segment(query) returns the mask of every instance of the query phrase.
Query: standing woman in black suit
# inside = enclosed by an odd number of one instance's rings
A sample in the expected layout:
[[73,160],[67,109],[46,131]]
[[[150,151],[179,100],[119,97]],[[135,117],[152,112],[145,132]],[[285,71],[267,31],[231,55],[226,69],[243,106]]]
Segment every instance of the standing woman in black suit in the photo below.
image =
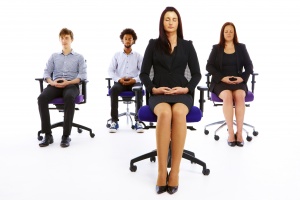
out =
[[[158,164],[158,175],[156,185],[156,192],[160,194],[166,191],[170,194],[177,192],[179,183],[179,176],[180,164],[183,152],[186,136],[186,116],[193,105],[194,100],[191,95],[201,78],[200,68],[196,52],[191,41],[187,41],[183,39],[183,35],[181,19],[178,11],[172,7],[167,7],[161,14],[159,26],[159,38],[150,40],[145,52],[140,75],[140,79],[150,93],[149,104],[150,107],[157,117],[156,136]],[[172,155],[171,169],[169,175],[167,169],[167,160],[170,141],[171,141]],[[185,70],[188,65],[191,73],[191,78],[189,82],[184,75]],[[150,74],[152,67],[155,75],[151,81]]]
[[[253,71],[253,66],[245,45],[238,42],[238,38],[235,26],[232,22],[226,22],[221,28],[219,44],[214,45],[207,62],[206,69],[212,76],[212,81],[209,90],[214,93],[223,100],[223,111],[228,130],[229,136],[227,141],[229,146],[233,147],[236,145],[242,147],[244,143],[242,135],[245,110],[245,97],[248,90],[247,85],[248,78]],[[236,117],[237,131],[238,132],[234,133],[233,124],[234,113]]]

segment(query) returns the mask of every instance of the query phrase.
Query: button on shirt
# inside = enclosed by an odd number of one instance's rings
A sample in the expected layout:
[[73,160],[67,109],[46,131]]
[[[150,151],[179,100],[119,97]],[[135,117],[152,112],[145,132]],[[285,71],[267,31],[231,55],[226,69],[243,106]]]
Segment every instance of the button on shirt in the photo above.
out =
[[44,70],[44,74],[43,77],[44,79],[51,78],[55,80],[59,78],[63,78],[67,80],[72,80],[78,78],[82,80],[83,80],[87,79],[87,75],[86,70],[87,66],[84,58],[82,55],[77,53],[72,50],[68,55],[64,55],[63,53],[56,53],[52,54],[48,61]]
[[136,82],[141,82],[139,76],[139,75],[141,68],[143,58],[139,53],[131,51],[128,55],[123,51],[115,54],[112,60],[108,70],[108,73],[114,82],[118,82],[121,78],[125,77],[132,78],[136,80]]

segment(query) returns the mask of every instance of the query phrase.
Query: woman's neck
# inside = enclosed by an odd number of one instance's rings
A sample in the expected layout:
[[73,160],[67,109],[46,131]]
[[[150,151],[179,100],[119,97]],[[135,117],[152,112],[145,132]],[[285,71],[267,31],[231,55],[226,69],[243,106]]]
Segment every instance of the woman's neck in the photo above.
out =
[[167,37],[171,45],[172,46],[176,46],[177,44],[177,33],[167,33]]

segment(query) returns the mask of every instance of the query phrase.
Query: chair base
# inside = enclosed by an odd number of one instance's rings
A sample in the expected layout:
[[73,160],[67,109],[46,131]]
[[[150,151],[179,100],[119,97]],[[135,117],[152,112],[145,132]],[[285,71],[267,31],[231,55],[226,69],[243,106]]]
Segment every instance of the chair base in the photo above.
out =
[[[184,150],[183,153],[182,158],[189,160],[192,164],[195,163],[203,167],[203,169],[202,171],[203,175],[209,175],[210,171],[210,170],[206,168],[206,163],[202,161],[195,157],[195,155],[193,152],[186,150]],[[143,155],[139,156],[135,158],[130,161],[130,170],[131,172],[135,172],[137,170],[137,166],[133,164],[139,161],[144,160],[149,158],[151,162],[156,162],[157,150],[154,150],[150,152]],[[172,167],[171,166],[171,150],[169,147],[168,162],[168,168]]]
[[[89,128],[85,126],[79,124],[73,123],[72,122],[72,127],[76,127],[78,132],[78,133],[82,133],[82,130],[85,130],[90,132],[90,137],[93,138],[94,138],[95,135],[96,134],[92,133],[92,129]],[[51,129],[53,129],[59,127],[63,127],[63,122],[59,122],[51,125]],[[41,136],[42,132],[41,130],[39,131],[38,132],[38,140],[40,140],[40,142],[43,138],[43,136]]]
[[[221,120],[221,121],[214,122],[209,124],[204,127],[204,132],[206,136],[207,134],[208,136],[209,132],[206,128],[211,126],[220,124],[220,126],[215,130],[214,134],[214,138],[217,142],[219,139],[219,135],[218,137],[217,132],[225,126],[226,126],[226,124],[225,120]],[[253,135],[256,136],[258,135],[258,131],[256,131],[254,126],[244,122],[243,125],[253,129]],[[243,131],[246,132],[247,136],[246,140],[250,142],[253,139],[251,138],[253,137],[249,136],[249,132],[244,128],[243,127]],[[236,120],[233,121],[233,122],[236,127]]]
[[[135,127],[135,125],[133,121],[132,116],[135,117],[136,115],[135,113],[131,112],[126,112],[119,114],[118,117],[126,116],[127,120],[127,124],[129,124],[129,119],[131,123],[131,128],[134,129]],[[109,128],[110,128],[110,124],[112,121],[111,117],[110,119],[107,120],[107,122],[106,127]]]

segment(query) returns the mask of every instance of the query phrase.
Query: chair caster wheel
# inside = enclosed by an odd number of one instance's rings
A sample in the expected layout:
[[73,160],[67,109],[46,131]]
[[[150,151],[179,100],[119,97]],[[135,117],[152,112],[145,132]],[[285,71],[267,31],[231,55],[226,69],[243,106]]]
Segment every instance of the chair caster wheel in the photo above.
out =
[[248,142],[252,141],[252,137],[251,136],[247,136],[246,139]]
[[106,127],[109,128],[110,128],[111,125],[110,124],[106,124]]
[[95,134],[94,133],[90,133],[90,137],[93,138],[95,137]]
[[219,140],[219,136],[217,135],[215,135],[214,138],[217,142]]
[[204,130],[205,135],[208,135],[209,133],[209,131],[208,130]]
[[82,133],[82,129],[80,128],[77,129],[78,133]]
[[133,125],[132,124],[131,129],[134,129],[136,127]]
[[210,170],[208,169],[206,169],[202,171],[203,175],[207,175],[206,176],[210,174]]
[[154,157],[150,157],[150,161],[152,162],[156,162],[156,158]]
[[258,135],[258,132],[257,131],[253,131],[253,135],[256,136]]
[[38,139],[40,142],[43,138],[43,136],[38,136],[37,140]]
[[130,171],[132,172],[136,172],[137,168],[137,166],[136,165],[132,165],[131,167],[130,165]]

